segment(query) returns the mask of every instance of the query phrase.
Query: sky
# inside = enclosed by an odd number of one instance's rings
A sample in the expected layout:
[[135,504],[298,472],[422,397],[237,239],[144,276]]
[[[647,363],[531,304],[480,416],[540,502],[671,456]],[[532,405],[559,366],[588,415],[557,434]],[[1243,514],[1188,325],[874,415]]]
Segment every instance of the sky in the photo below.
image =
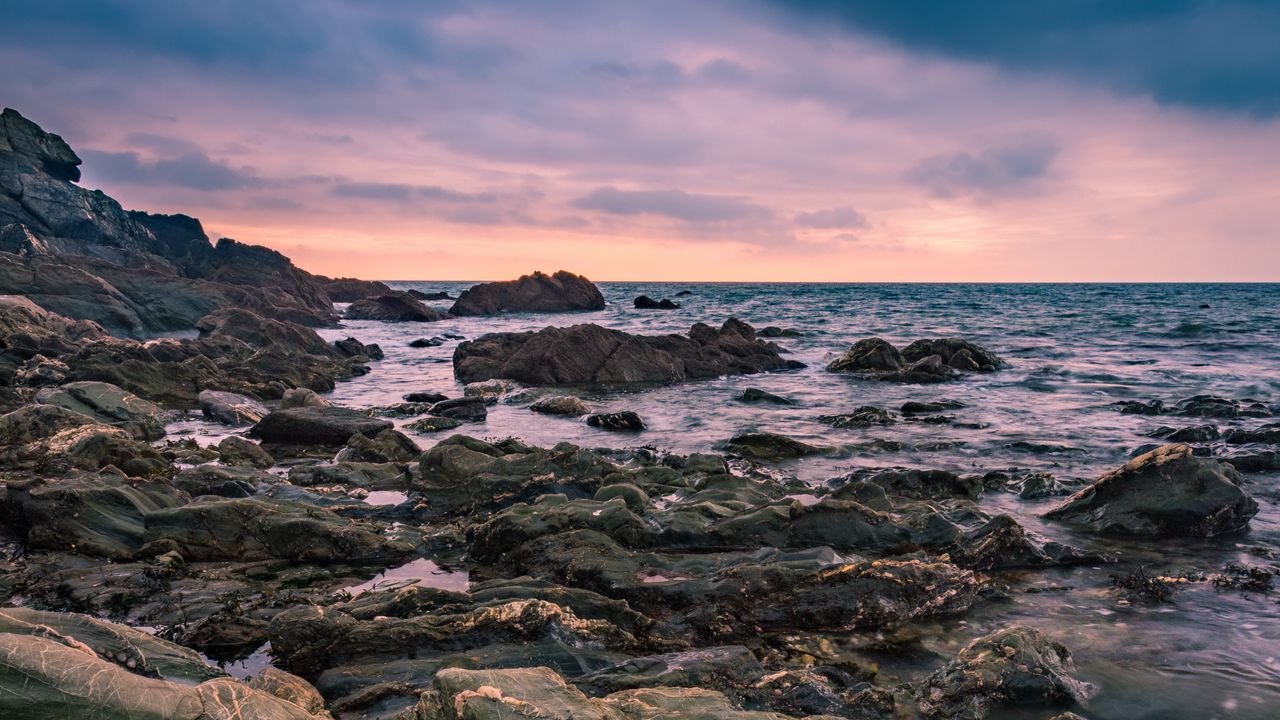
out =
[[1257,0],[1080,0],[933,2],[922,0],[778,0],[300,1],[0,0],[6,30],[0,44],[0,101],[66,139],[84,160],[82,185],[105,190],[128,208],[197,215],[210,233],[277,248],[314,273],[384,279],[498,279],[564,268],[598,280],[817,281],[1280,281],[1280,13],[1280,3]]

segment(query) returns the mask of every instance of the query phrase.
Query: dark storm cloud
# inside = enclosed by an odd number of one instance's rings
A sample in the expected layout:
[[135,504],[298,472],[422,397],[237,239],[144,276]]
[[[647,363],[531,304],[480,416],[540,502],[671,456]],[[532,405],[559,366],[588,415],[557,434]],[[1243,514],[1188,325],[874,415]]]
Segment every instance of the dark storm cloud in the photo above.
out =
[[467,193],[452,190],[438,186],[428,186],[394,183],[352,182],[342,182],[334,185],[331,191],[334,195],[347,198],[382,200],[403,203],[408,203],[423,200],[433,200],[457,203],[493,203],[497,198],[493,193]]
[[657,215],[692,223],[717,222],[767,217],[769,213],[768,208],[737,198],[725,196],[689,193],[679,189],[627,191],[608,186],[600,188],[573,201],[572,205],[578,209],[593,210],[618,215]]
[[1148,2],[1116,2],[1112,0],[975,0],[968,2],[937,2],[933,0],[769,0],[774,4],[824,23],[834,19],[856,32],[878,35],[912,49],[962,59],[991,62],[1009,70],[1059,73],[1090,83],[1101,83],[1125,93],[1149,94],[1162,103],[1271,116],[1280,112],[1280,4],[1272,0],[1152,0]]
[[145,161],[135,152],[105,152],[87,149],[82,154],[85,166],[92,171],[94,177],[102,181],[139,186],[171,186],[205,191],[234,190],[259,187],[265,183],[251,170],[234,168],[222,162],[213,160],[201,152],[192,152],[172,158]]
[[953,197],[967,195],[1018,195],[1028,193],[1048,171],[1058,148],[1055,143],[1044,140],[1033,140],[1018,145],[986,149],[976,154],[965,152],[929,157],[907,171],[907,178],[911,183],[926,188],[936,197]]

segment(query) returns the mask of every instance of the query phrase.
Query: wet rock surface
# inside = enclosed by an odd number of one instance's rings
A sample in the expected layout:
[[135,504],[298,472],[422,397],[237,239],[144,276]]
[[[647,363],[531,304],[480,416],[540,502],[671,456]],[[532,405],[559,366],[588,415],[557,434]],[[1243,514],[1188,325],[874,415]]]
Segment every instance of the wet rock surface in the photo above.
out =
[[867,338],[856,343],[843,354],[828,364],[827,369],[832,372],[853,373],[872,379],[904,383],[931,383],[947,381],[969,372],[992,372],[1006,366],[1005,361],[986,349],[964,340],[953,338],[918,340],[900,350],[881,338]]
[[366,297],[351,303],[345,312],[345,317],[349,319],[368,320],[375,320],[387,322],[434,322],[446,318],[444,314],[425,305],[407,293],[389,293],[372,297]]
[[514,280],[481,284],[463,291],[448,313],[459,316],[491,315],[507,312],[564,312],[602,310],[605,306],[605,301],[598,288],[585,277],[561,270],[551,275],[538,272]]

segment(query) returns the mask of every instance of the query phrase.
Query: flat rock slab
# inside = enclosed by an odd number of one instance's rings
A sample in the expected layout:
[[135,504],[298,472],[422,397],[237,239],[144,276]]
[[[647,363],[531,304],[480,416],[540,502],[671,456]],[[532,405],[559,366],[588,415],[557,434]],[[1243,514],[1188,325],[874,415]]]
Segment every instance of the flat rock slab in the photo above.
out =
[[275,410],[252,427],[250,432],[264,441],[291,444],[345,445],[352,435],[360,434],[372,437],[385,430],[394,427],[390,421],[366,416],[353,410],[337,407],[301,407]]

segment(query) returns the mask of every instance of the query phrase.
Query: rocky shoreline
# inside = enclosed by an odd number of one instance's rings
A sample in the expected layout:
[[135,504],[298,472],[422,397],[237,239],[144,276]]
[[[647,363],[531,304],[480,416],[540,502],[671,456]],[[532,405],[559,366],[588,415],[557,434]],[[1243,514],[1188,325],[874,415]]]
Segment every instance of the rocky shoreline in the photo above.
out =
[[[1243,532],[1260,509],[1245,474],[1275,468],[1275,423],[1245,429],[1163,428],[1146,451],[1089,483],[997,467],[978,474],[898,467],[865,468],[813,485],[778,472],[779,463],[832,450],[775,432],[741,433],[701,452],[677,453],[650,447],[587,448],[567,442],[545,447],[481,436],[487,409],[499,401],[527,406],[531,422],[558,416],[644,438],[645,420],[632,411],[600,412],[572,392],[584,387],[645,387],[799,369],[776,341],[794,333],[733,320],[672,335],[627,333],[587,322],[529,332],[493,332],[459,343],[451,359],[462,397],[425,389],[390,407],[339,407],[322,396],[340,381],[376,371],[384,349],[352,337],[328,343],[311,328],[335,323],[342,302],[350,319],[409,322],[524,312],[591,312],[605,305],[600,291],[582,275],[539,273],[469,289],[445,312],[381,283],[309,275],[275,252],[225,239],[212,244],[194,218],[127,212],[107,196],[78,188],[78,157],[61,141],[8,109],[0,118],[0,606],[0,715],[8,717],[496,719],[509,717],[643,719],[987,718],[1016,709],[1045,719],[1083,716],[1100,689],[1079,678],[1070,649],[1046,631],[1021,623],[978,634],[945,656],[929,654],[927,671],[906,677],[880,669],[879,658],[920,652],[919,637],[1009,599],[1019,578],[1115,562],[1104,541],[1195,541]],[[879,338],[846,339],[853,344],[826,369],[865,381],[932,385],[1003,370],[1009,361],[965,339],[923,339],[900,349]],[[835,428],[952,424],[961,405],[936,394],[892,408],[815,409],[815,420]],[[1121,577],[1112,592],[1129,599],[1198,584],[1265,593],[1273,571],[1243,566],[1214,575]],[[1271,417],[1266,404],[1195,396],[1175,405],[1133,402],[1116,407],[1122,413],[1198,418]],[[1043,520],[1071,527],[1084,541],[1078,547],[1050,539],[986,502],[994,495],[1053,502]],[[190,411],[227,426],[227,437],[213,445],[167,438],[166,426]],[[425,450],[387,418],[413,418],[416,433],[461,430]],[[272,664],[233,678],[215,663],[268,655]],[[787,406],[789,399],[749,387],[735,401]],[[1212,458],[1204,443],[1222,440],[1232,452]],[[162,331],[189,331],[183,339],[149,337]]]

